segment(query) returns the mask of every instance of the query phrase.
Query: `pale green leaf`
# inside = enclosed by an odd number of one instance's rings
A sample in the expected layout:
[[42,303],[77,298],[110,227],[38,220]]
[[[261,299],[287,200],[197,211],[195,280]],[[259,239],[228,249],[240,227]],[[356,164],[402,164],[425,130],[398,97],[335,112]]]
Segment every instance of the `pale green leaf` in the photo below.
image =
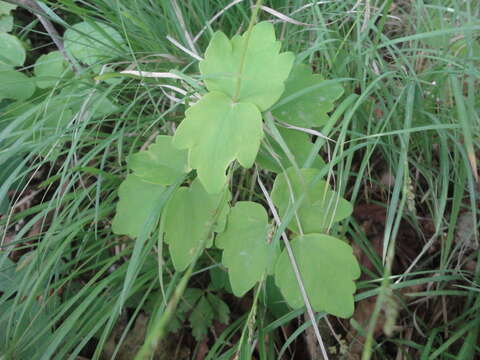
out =
[[150,145],[147,151],[143,151],[130,155],[127,162],[130,169],[139,177],[148,182],[164,185],[170,185],[183,174],[188,173],[187,158],[187,151],[178,149],[172,145],[172,136],[159,135],[156,139],[154,144]]
[[49,53],[41,56],[40,56],[35,63],[34,68],[34,73],[36,77],[36,83],[39,88],[43,89],[54,86],[58,81],[61,77],[65,70],[66,66],[65,61],[63,57],[59,51],[53,51]]
[[230,281],[233,292],[236,296],[241,297],[257,283],[262,277],[270,263],[272,263],[276,254],[272,245],[268,243],[268,235],[271,228],[268,223],[268,217],[264,208],[259,204],[252,202],[245,201],[243,202],[238,202],[230,211],[227,221],[227,226],[225,231],[217,236],[216,241],[216,246],[223,249],[222,263],[227,267]]
[[[310,234],[292,239],[291,245],[307,294],[312,306],[315,311],[323,311],[333,315],[345,318],[352,316],[354,308],[354,299],[353,295],[356,289],[354,281],[360,276],[360,269],[351,247],[346,243],[333,237],[321,234]],[[304,304],[302,296],[286,250],[284,250],[280,256],[276,266],[275,281],[288,304],[294,308],[302,308]]]
[[4,253],[0,258],[0,292],[10,295],[16,288],[18,284],[18,278],[17,274],[15,270],[16,266],[6,255],[8,253]]
[[310,67],[304,64],[300,64],[295,66],[285,84],[285,90],[279,103],[289,98],[293,99],[277,107],[271,112],[276,118],[282,121],[296,126],[309,128],[322,126],[328,119],[327,113],[333,109],[334,101],[340,97],[343,93],[343,88],[337,83],[321,86],[325,81],[320,75],[312,74]]
[[218,193],[224,188],[226,181],[226,169],[231,162],[237,159],[241,165],[247,168],[252,166],[255,160],[263,134],[261,114],[255,105],[248,103],[236,103],[220,92],[212,92],[204,96],[201,100],[186,111],[186,117],[179,126],[174,137],[173,144],[180,149],[189,149],[188,159],[189,167],[197,170],[199,179],[209,193]]
[[121,35],[113,28],[103,23],[99,22],[92,23],[86,22],[82,22],[76,24],[65,32],[64,38],[65,48],[71,55],[80,61],[89,65],[92,65],[117,53],[118,50],[125,47],[125,43]]
[[228,324],[230,319],[230,310],[227,304],[217,296],[211,293],[207,293],[207,298],[215,314],[215,318],[221,323],[226,324]]
[[[302,194],[306,194],[297,213],[304,234],[324,232],[332,223],[346,218],[351,215],[353,208],[350,202],[339,196],[335,191],[331,190],[327,183],[321,180],[310,186],[320,170],[316,169],[301,169],[299,174],[294,168],[290,168],[285,172],[280,174],[276,177],[272,191],[272,199],[279,211],[280,216],[284,216],[287,210],[288,206],[298,199]],[[300,233],[297,222],[295,215],[287,227],[296,233]]]
[[35,83],[32,78],[30,78],[18,71],[12,70],[6,70],[4,71],[0,71],[0,100],[4,99],[27,100],[29,98],[34,94],[35,90]]
[[[273,25],[267,22],[261,22],[253,27],[249,40],[245,56],[243,56],[247,35],[236,36],[229,40],[224,33],[220,32],[215,33],[206,51],[205,58],[200,64],[200,70],[205,79],[205,83],[209,91],[219,91],[224,93],[239,102],[246,102],[256,104],[261,111],[266,110],[278,100],[284,91],[284,83],[290,72],[295,56],[289,52],[279,54],[281,43],[276,40]],[[240,75],[240,90],[237,97],[237,80]]]
[[15,5],[8,3],[4,1],[0,1],[0,15],[9,15],[11,11],[17,8],[17,5]]
[[[106,116],[119,110],[119,107],[110,101],[102,92],[100,88],[95,88],[95,84],[88,82],[74,82],[74,84],[64,87],[58,96],[76,113],[83,111],[85,116],[90,113],[93,118],[98,118]],[[85,108],[86,100],[88,100],[89,107]]]
[[176,270],[183,271],[193,260],[198,251],[202,250],[202,247],[207,247],[211,246],[213,233],[223,231],[225,224],[228,211],[228,202],[230,199],[230,193],[226,189],[220,193],[212,195],[207,192],[199,181],[195,178],[190,187],[180,187],[172,196],[167,206],[164,220],[165,238],[165,242],[169,244],[169,248],[171,257]]
[[189,318],[190,325],[192,329],[192,334],[197,341],[200,341],[204,339],[208,332],[208,328],[212,325],[214,317],[214,311],[211,305],[205,296],[202,296],[201,298],[190,315]]
[[165,187],[147,182],[132,174],[129,174],[120,186],[118,191],[119,197],[115,216],[112,222],[112,229],[114,233],[121,235],[127,235],[134,238],[140,235],[143,227],[156,207],[161,195],[165,190]]
[[11,66],[21,66],[24,64],[26,57],[26,53],[24,48],[22,44],[19,39],[15,36],[5,33],[0,33],[0,64]]
[[7,15],[0,15],[0,33],[6,33],[12,31],[13,27],[13,16]]
[[[298,167],[302,168],[309,155],[313,145],[308,134],[295,130],[284,128],[278,128],[281,135],[290,152],[293,156]],[[258,154],[256,161],[262,168],[276,173],[280,173],[293,165],[279,144],[274,140],[272,136],[266,135],[265,139],[273,150],[276,156],[276,160],[264,146]],[[322,158],[318,154],[315,158],[311,167],[316,168],[322,168],[325,164]],[[283,171],[278,162],[279,160],[282,165]]]

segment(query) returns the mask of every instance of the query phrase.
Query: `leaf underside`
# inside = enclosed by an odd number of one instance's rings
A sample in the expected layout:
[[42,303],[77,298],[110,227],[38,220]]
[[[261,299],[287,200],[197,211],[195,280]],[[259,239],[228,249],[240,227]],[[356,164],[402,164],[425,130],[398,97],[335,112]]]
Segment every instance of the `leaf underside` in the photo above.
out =
[[[310,234],[295,238],[290,242],[307,294],[312,306],[315,311],[324,311],[330,314],[344,318],[352,316],[354,308],[354,299],[353,295],[356,289],[354,281],[360,276],[360,269],[351,247],[341,240],[322,234]],[[299,286],[285,249],[280,256],[276,265],[275,281],[288,304],[294,308],[300,308],[304,305]]]
[[[315,169],[300,169],[299,173],[293,168],[289,168],[285,172],[278,175],[275,180],[272,192],[272,199],[279,211],[280,216],[283,217],[287,211],[289,205],[298,200],[301,195],[305,193],[305,196],[297,212],[298,217],[303,233],[320,233],[329,228],[332,223],[346,218],[351,215],[353,208],[350,202],[339,196],[336,192],[331,190],[325,181],[319,181],[310,187],[310,185],[321,170]],[[295,215],[288,225],[289,229],[297,234],[301,233]]]

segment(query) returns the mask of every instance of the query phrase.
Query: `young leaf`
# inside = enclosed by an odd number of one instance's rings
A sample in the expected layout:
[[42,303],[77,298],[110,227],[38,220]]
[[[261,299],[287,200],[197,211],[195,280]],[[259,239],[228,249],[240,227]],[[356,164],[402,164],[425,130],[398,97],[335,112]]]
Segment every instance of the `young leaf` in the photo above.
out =
[[230,211],[227,221],[226,231],[218,235],[215,242],[217,247],[223,249],[222,263],[228,268],[229,277],[233,292],[236,296],[241,297],[259,281],[267,270],[268,265],[273,262],[276,254],[272,245],[267,242],[267,236],[270,229],[267,213],[261,205],[253,202],[243,201],[245,202],[238,202]]
[[213,325],[212,324],[214,316],[214,311],[211,305],[205,296],[203,295],[190,315],[189,318],[190,325],[192,329],[192,334],[197,341],[200,341],[204,339],[208,332],[208,328]]
[[227,324],[229,323],[230,315],[230,310],[227,304],[217,296],[211,293],[207,293],[207,298],[215,314],[215,317],[220,323]]
[[186,117],[177,129],[173,141],[174,146],[180,149],[189,149],[188,156],[189,167],[197,170],[199,178],[207,191],[213,194],[218,193],[224,188],[226,181],[225,171],[230,163],[236,159],[246,168],[251,167],[255,160],[263,134],[261,114],[256,106],[252,104],[235,102],[221,92],[211,92],[204,96],[201,100],[186,111]]
[[128,165],[135,175],[141,178],[145,181],[166,186],[172,184],[178,177],[188,172],[187,161],[187,151],[180,150],[173,146],[171,136],[160,135],[156,139],[154,144],[150,145],[147,151],[143,151],[133,154],[128,157]]
[[61,76],[65,69],[65,61],[63,57],[59,51],[53,51],[49,53],[41,56],[40,56],[35,63],[34,68],[34,73],[37,78],[36,83],[39,88],[43,89],[51,87],[55,85]]
[[[267,22],[261,22],[254,26],[250,35],[245,55],[243,55],[248,35],[236,36],[229,40],[224,33],[220,32],[215,33],[206,51],[205,58],[200,64],[200,70],[205,79],[205,83],[209,91],[217,91],[222,92],[239,102],[246,102],[256,104],[261,111],[266,110],[279,99],[284,90],[284,83],[287,78],[293,64],[294,56],[291,52],[279,54],[281,43],[275,37],[273,25]],[[239,92],[237,95],[237,85],[239,75],[241,80]]]
[[[305,196],[297,212],[302,229],[305,234],[322,232],[329,227],[331,223],[339,221],[351,215],[353,209],[351,204],[346,200],[330,189],[327,183],[321,180],[310,186],[320,170],[316,169],[301,169],[299,175],[294,168],[289,168],[285,172],[280,174],[276,177],[272,191],[272,200],[279,210],[280,216],[284,216],[289,205],[295,201],[305,192]],[[297,223],[295,216],[287,227],[295,233],[300,233]]]
[[27,100],[32,96],[35,91],[35,82],[30,78],[18,71],[12,70],[6,70],[4,71],[0,71],[0,100],[4,99]]
[[119,197],[115,216],[112,222],[112,231],[117,234],[127,235],[133,238],[139,236],[142,228],[154,209],[160,196],[164,192],[165,187],[147,182],[132,174],[129,174],[120,186],[118,191]]
[[[320,75],[312,74],[310,67],[308,65],[300,64],[295,66],[285,84],[285,90],[280,101],[285,100],[289,97],[293,99],[275,108],[272,113],[276,118],[282,121],[296,126],[309,128],[322,126],[328,119],[327,113],[333,109],[333,102],[343,94],[343,88],[337,83],[319,87],[325,81]],[[315,87],[310,90],[306,90],[311,87]]]
[[[353,314],[355,285],[354,280],[360,276],[360,269],[351,247],[341,240],[322,234],[310,234],[295,238],[290,243],[309,299],[315,311],[324,311],[330,314],[344,318],[348,318]],[[280,256],[276,265],[275,280],[288,304],[294,308],[301,308],[304,304],[300,289],[290,263],[286,249]]]
[[173,263],[177,271],[183,271],[192,261],[202,245],[205,247],[211,246],[213,232],[219,232],[224,230],[228,209],[228,202],[230,199],[230,194],[227,189],[217,194],[212,195],[207,193],[199,181],[195,178],[190,187],[180,187],[172,196],[167,206],[165,216],[165,242],[169,244],[169,248]]
[[[307,159],[313,145],[308,134],[295,130],[284,128],[278,128],[279,131],[282,137],[295,159],[296,164],[301,168]],[[262,148],[260,152],[258,153],[256,161],[261,167],[275,173],[280,173],[283,171],[275,158],[270,153],[267,149]],[[267,135],[266,139],[278,158],[284,169],[291,167],[292,165],[286,154],[278,143],[269,135]],[[325,164],[323,160],[320,156],[316,156],[311,167],[316,168],[322,168]]]
[[24,64],[26,57],[26,53],[24,48],[22,44],[19,39],[15,36],[5,33],[0,33],[0,50],[1,48],[0,57],[0,64],[14,67],[17,66],[21,66]]
[[64,35],[64,39],[65,49],[74,57],[85,64],[92,65],[100,61],[104,58],[116,52],[120,48],[124,47],[125,43],[121,35],[113,28],[101,22],[89,23],[85,22],[81,22],[76,24],[67,30]]

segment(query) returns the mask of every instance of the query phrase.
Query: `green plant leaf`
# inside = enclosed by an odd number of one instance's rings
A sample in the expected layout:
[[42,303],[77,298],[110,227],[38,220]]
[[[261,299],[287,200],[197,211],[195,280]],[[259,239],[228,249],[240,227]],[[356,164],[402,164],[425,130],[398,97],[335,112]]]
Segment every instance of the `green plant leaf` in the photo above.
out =
[[0,33],[0,49],[3,49],[0,53],[0,64],[11,66],[21,66],[24,64],[26,57],[26,53],[24,48],[22,44],[19,39],[15,36],[5,33]]
[[[219,91],[224,93],[239,102],[246,102],[256,104],[261,111],[266,110],[279,99],[284,90],[284,83],[287,78],[293,64],[294,56],[292,52],[279,53],[281,44],[275,37],[273,25],[267,22],[261,22],[253,27],[245,55],[243,57],[247,34],[234,36],[230,41],[222,31],[215,33],[206,51],[205,58],[200,64],[200,70],[205,79],[205,83],[209,91]],[[241,82],[240,90],[237,97],[237,79],[240,74]]]
[[133,238],[139,236],[142,228],[156,206],[156,202],[165,190],[165,187],[147,182],[132,174],[129,174],[120,186],[118,191],[119,197],[115,216],[112,222],[112,229],[114,233],[121,235],[127,235]]
[[19,280],[16,271],[16,265],[7,257],[7,253],[4,253],[0,258],[0,291],[8,296],[16,290]]
[[225,189],[224,191],[214,195],[208,194],[197,178],[192,183],[190,187],[180,187],[172,196],[167,206],[164,220],[165,238],[165,242],[169,244],[170,253],[174,266],[177,271],[182,271],[190,264],[201,247],[211,247],[213,232],[221,232],[225,227],[226,217],[228,213],[228,202],[230,199],[230,193]]
[[208,327],[212,326],[214,315],[214,311],[211,305],[205,296],[202,296],[201,298],[190,315],[189,318],[190,325],[192,329],[192,334],[197,341],[202,341],[208,333]]
[[[307,159],[313,145],[308,134],[295,130],[284,128],[278,128],[279,131],[284,141],[295,159],[297,165],[301,168]],[[270,154],[266,148],[262,147],[257,156],[256,162],[263,168],[275,173],[280,173],[283,171],[275,158]],[[270,145],[284,169],[291,167],[292,165],[286,154],[278,143],[270,135],[266,135],[265,139]],[[322,168],[325,164],[322,158],[318,154],[310,167],[317,168]]]
[[34,73],[36,77],[36,83],[39,88],[43,89],[51,87],[55,85],[61,77],[66,68],[65,60],[59,51],[53,51],[49,53],[41,56],[40,56],[35,63],[34,68]]
[[88,106],[86,110],[94,118],[101,118],[117,111],[118,111],[119,107],[113,103],[102,93],[102,89],[99,87],[95,88],[95,84],[88,82],[74,82],[73,84],[65,87],[57,97],[62,99],[76,114],[81,111],[85,111],[84,105],[86,100],[89,99]]
[[3,71],[0,71],[0,100],[3,99],[28,100],[34,93],[35,91],[35,83],[32,78],[30,78],[18,71],[12,70],[7,70]]
[[0,33],[4,33],[11,32],[13,28],[13,16],[7,15],[0,15]]
[[113,28],[103,23],[99,22],[90,23],[88,22],[80,22],[65,31],[64,37],[65,49],[74,57],[85,64],[92,65],[115,54],[121,48],[125,48],[125,43],[121,35]]
[[207,299],[215,313],[215,317],[219,322],[224,324],[228,324],[230,319],[230,310],[227,304],[217,296],[211,293],[207,293]]
[[[293,203],[293,199],[297,200],[303,193],[306,193],[305,197],[297,211],[298,217],[304,234],[324,232],[329,227],[331,223],[339,221],[346,218],[351,215],[353,208],[350,202],[339,196],[336,192],[331,190],[325,181],[320,180],[310,187],[314,179],[321,170],[315,169],[301,169],[299,174],[294,168],[289,168],[285,172],[280,174],[276,177],[272,191],[272,200],[279,210],[280,216],[284,216],[290,203]],[[300,233],[295,216],[287,227],[295,233]]]
[[[353,295],[356,290],[354,280],[360,276],[360,269],[351,247],[346,243],[333,237],[321,234],[310,234],[295,238],[290,242],[307,294],[312,306],[315,311],[324,311],[330,314],[344,318],[348,318],[353,314],[354,306],[354,300]],[[302,296],[286,250],[284,250],[280,256],[276,265],[275,280],[288,304],[294,308],[301,308],[304,304]]]
[[[285,90],[280,101],[287,100],[288,97],[293,99],[275,108],[272,113],[276,118],[282,121],[296,126],[308,128],[322,126],[328,119],[327,113],[333,109],[333,102],[343,94],[343,88],[337,83],[327,85],[320,87],[325,80],[318,74],[312,74],[310,67],[308,65],[300,64],[295,66],[285,84]],[[306,90],[311,87],[315,87],[310,90]]]
[[261,205],[253,202],[244,201],[237,203],[230,211],[227,221],[227,226],[225,231],[217,236],[215,243],[217,247],[223,249],[222,263],[228,268],[229,277],[233,292],[236,296],[241,297],[257,283],[262,277],[270,263],[274,262],[275,254],[274,247],[267,240],[268,234],[271,229],[268,223],[268,217],[266,212]]
[[8,3],[4,1],[0,1],[0,15],[9,15],[11,11],[17,8],[17,5],[15,5]]
[[221,92],[213,92],[205,95],[201,100],[186,111],[186,117],[176,131],[173,142],[178,149],[189,149],[188,157],[189,167],[197,170],[199,179],[209,193],[218,193],[224,188],[226,181],[225,171],[231,162],[237,159],[241,165],[247,168],[252,166],[255,160],[263,134],[261,114],[255,105],[248,103],[236,103]]
[[159,135],[156,139],[154,144],[150,145],[147,151],[143,151],[133,154],[128,157],[128,166],[134,173],[145,181],[166,186],[171,184],[183,174],[188,173],[187,158],[187,151],[178,149],[172,145],[172,136]]

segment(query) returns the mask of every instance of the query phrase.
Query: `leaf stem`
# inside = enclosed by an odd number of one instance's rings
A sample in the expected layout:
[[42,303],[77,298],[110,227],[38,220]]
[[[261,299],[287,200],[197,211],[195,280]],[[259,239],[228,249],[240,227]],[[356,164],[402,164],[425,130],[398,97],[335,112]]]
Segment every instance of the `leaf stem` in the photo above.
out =
[[[301,274],[287,236],[285,232],[282,232],[281,236],[284,242],[285,247],[296,279],[299,286],[300,290],[307,312],[309,318],[312,324],[315,336],[320,347],[322,354],[324,360],[329,360],[328,355],[320,332],[316,321],[314,312],[307,294]],[[269,207],[271,211],[277,226],[281,226],[281,221],[271,199],[269,194],[259,176],[258,175],[257,180],[259,185],[267,201]]]
[[262,0],[257,0],[257,1],[251,15],[249,23],[245,37],[245,41],[243,50],[241,55],[239,67],[236,79],[237,79],[235,93],[233,99],[236,103],[240,94],[241,84],[241,75],[243,72],[248,46],[250,40],[252,29],[256,22],[259,10],[262,4]]
[[[223,209],[222,204],[225,197],[221,197],[218,204],[216,211],[213,215],[207,227],[207,231],[201,242],[191,263],[182,277],[159,320],[154,323],[152,329],[147,336],[143,345],[135,357],[135,360],[148,360],[156,350],[160,341],[163,339],[167,332],[168,325],[171,319],[174,314],[180,300],[181,299],[191,277],[196,264],[202,253],[209,236],[213,231],[214,226]],[[226,190],[224,196],[228,193]]]

